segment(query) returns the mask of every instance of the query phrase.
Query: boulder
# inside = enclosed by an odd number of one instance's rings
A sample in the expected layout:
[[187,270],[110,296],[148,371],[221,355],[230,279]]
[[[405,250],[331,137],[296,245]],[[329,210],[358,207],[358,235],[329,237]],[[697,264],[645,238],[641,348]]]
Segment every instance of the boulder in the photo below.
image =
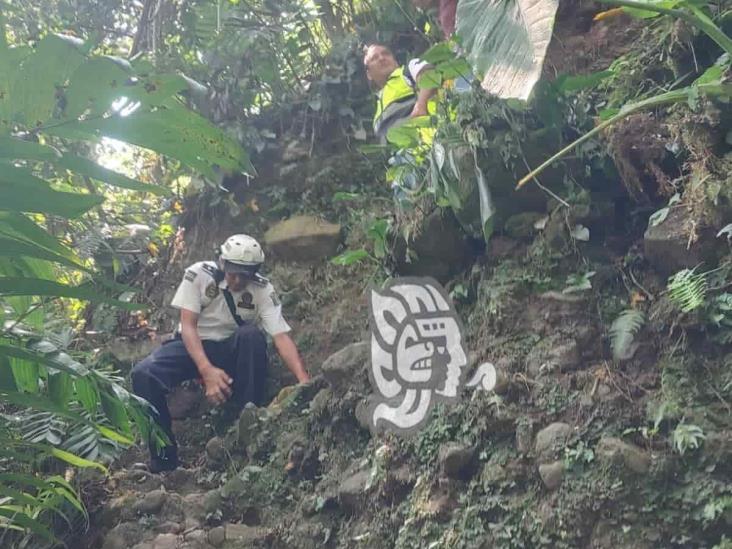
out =
[[699,239],[690,246],[690,230],[692,229],[690,215],[685,208],[671,208],[668,215],[664,221],[655,226],[649,226],[644,235],[644,255],[648,262],[663,275],[668,276],[684,268],[692,268],[706,261],[707,267],[716,263],[717,259],[717,248],[720,243],[711,232],[701,234]]
[[423,220],[418,228],[409,238],[409,243],[399,236],[394,243],[393,252],[398,274],[405,276],[430,276],[444,284],[449,278],[463,269],[472,258],[472,254],[465,235],[459,225],[451,211],[438,208],[432,212]]
[[534,449],[538,458],[545,461],[553,456],[555,452],[566,445],[567,440],[572,433],[572,429],[570,425],[562,422],[555,422],[538,432],[536,436]]
[[470,476],[474,468],[474,460],[476,452],[475,447],[470,447],[454,443],[441,446],[438,452],[438,459],[441,468],[447,477],[455,479],[465,479]]
[[551,463],[541,464],[538,468],[539,474],[543,482],[548,489],[553,490],[557,489],[561,485],[564,474],[564,465],[562,461],[555,461]]
[[598,443],[596,450],[596,454],[601,461],[621,464],[634,473],[643,474],[648,472],[650,468],[652,460],[649,454],[636,446],[625,442],[618,438],[612,437],[603,437]]
[[370,344],[366,342],[357,342],[349,345],[332,355],[324,361],[321,367],[320,372],[333,389],[340,390],[345,389],[365,373],[367,367],[370,359]]
[[191,519],[196,522],[201,524],[205,521],[207,513],[206,508],[206,503],[207,493],[194,493],[196,492],[184,495],[181,502],[184,515],[187,519]]
[[264,236],[264,242],[268,250],[275,256],[284,260],[310,262],[333,256],[336,252],[341,242],[341,229],[340,225],[327,222],[313,216],[296,216],[276,224],[267,231]]
[[338,498],[342,506],[348,510],[355,511],[361,507],[364,501],[367,489],[369,478],[369,471],[360,471],[345,478],[340,484],[338,488]]

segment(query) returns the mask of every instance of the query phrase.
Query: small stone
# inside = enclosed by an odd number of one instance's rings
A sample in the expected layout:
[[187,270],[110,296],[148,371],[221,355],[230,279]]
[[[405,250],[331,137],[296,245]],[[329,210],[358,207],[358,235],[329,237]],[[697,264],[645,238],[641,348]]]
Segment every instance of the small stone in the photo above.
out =
[[525,421],[517,421],[515,434],[517,451],[522,454],[526,454],[530,452],[534,438],[534,431],[532,423]]
[[211,529],[208,533],[208,542],[215,547],[222,545],[226,539],[226,530],[224,526],[219,526]]
[[580,362],[580,357],[577,342],[573,339],[566,339],[548,338],[543,340],[530,351],[526,359],[528,373],[535,378],[541,375],[554,372],[565,372],[571,370],[576,369]]
[[217,488],[206,493],[203,499],[203,508],[206,514],[213,514],[220,509],[222,502],[222,498],[219,490]]
[[182,507],[185,517],[192,519],[200,523],[204,521],[207,514],[206,508],[206,503],[207,493],[192,493],[185,495],[182,499]]
[[550,457],[554,454],[554,452],[565,446],[567,440],[572,432],[571,426],[565,423],[559,422],[554,422],[537,433],[534,448],[536,454],[540,459]]
[[651,456],[646,452],[634,445],[625,442],[618,438],[612,437],[603,437],[598,443],[596,449],[596,453],[599,459],[609,462],[620,463],[633,472],[643,474],[649,471],[651,464]]
[[369,479],[369,473],[366,471],[360,471],[344,479],[339,486],[338,491],[338,496],[339,500],[344,507],[352,511],[360,508],[365,497],[366,489]]
[[319,391],[311,401],[309,407],[312,414],[318,415],[322,414],[327,410],[331,395],[332,395],[332,390],[325,388]]
[[204,543],[208,543],[208,538],[206,532],[202,529],[194,529],[187,532],[184,536],[185,541],[187,542]]
[[143,499],[135,504],[134,509],[137,514],[147,514],[152,515],[156,514],[161,510],[167,499],[168,495],[164,490],[153,490],[145,495]]
[[438,459],[444,472],[448,477],[456,479],[464,479],[468,477],[471,471],[476,452],[475,447],[468,447],[458,444],[448,444],[441,447],[438,453]]
[[214,436],[216,437],[211,438],[206,445],[206,451],[207,459],[214,463],[220,463],[224,461],[226,457],[226,451],[223,438],[218,436]]
[[540,476],[546,487],[551,490],[554,490],[560,486],[562,482],[564,473],[564,465],[562,461],[554,461],[556,462],[540,465],[538,469]]

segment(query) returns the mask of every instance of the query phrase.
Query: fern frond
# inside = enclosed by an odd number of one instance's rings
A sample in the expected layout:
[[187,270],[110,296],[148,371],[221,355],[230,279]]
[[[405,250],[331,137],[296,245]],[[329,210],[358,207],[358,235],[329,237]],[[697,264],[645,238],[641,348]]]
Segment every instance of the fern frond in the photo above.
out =
[[645,320],[645,316],[643,312],[633,309],[629,309],[622,312],[613,322],[609,330],[613,356],[617,361],[628,357],[628,352],[636,334],[644,324]]
[[670,300],[684,313],[690,312],[702,306],[705,300],[707,289],[707,273],[696,273],[694,269],[684,269],[670,277],[667,288]]

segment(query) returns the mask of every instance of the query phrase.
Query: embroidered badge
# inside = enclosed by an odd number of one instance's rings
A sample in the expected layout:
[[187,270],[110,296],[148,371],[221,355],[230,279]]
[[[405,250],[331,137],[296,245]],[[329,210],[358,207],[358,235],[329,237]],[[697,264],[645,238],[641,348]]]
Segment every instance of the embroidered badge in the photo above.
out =
[[187,270],[184,276],[184,280],[191,282],[192,282],[196,279],[197,275],[197,273],[193,271],[189,270]]
[[270,293],[270,297],[274,306],[278,308],[281,304],[275,292],[274,291]]
[[214,298],[218,295],[219,291],[218,285],[214,282],[212,282],[206,287],[205,292],[206,297],[213,299]]
[[255,307],[253,303],[253,295],[249,292],[245,292],[241,297],[240,301],[236,304],[238,308],[250,309],[254,309]]

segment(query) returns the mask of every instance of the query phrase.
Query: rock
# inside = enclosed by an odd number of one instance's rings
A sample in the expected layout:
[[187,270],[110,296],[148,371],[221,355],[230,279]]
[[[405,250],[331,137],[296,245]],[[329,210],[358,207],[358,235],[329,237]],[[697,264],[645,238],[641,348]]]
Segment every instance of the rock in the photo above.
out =
[[214,463],[220,463],[226,460],[226,450],[223,438],[218,436],[211,438],[206,445],[206,455],[208,460]]
[[322,375],[334,390],[343,390],[354,383],[355,380],[363,376],[368,366],[370,359],[370,344],[366,342],[357,342],[349,345],[327,358],[322,365],[321,370]]
[[159,513],[166,501],[167,501],[168,495],[164,490],[153,490],[145,495],[142,500],[138,501],[133,508],[137,514],[146,514],[153,515]]
[[238,439],[238,445],[245,448],[253,441],[258,425],[257,408],[249,402],[242,411],[239,418],[237,427]]
[[651,465],[651,456],[646,452],[634,445],[625,442],[618,438],[612,437],[604,437],[600,439],[596,448],[596,454],[600,460],[613,463],[620,463],[633,472],[640,474],[647,473]]
[[239,547],[248,547],[258,542],[264,541],[269,534],[267,529],[259,527],[248,526],[244,524],[234,523],[225,524],[225,536],[227,541],[235,541]]
[[572,432],[571,426],[565,423],[559,422],[554,422],[537,433],[534,447],[537,457],[541,460],[552,457],[555,452],[565,446],[567,440]]
[[220,526],[211,529],[208,533],[208,542],[215,547],[222,545],[226,539],[226,530],[224,526]]
[[546,464],[541,464],[538,468],[540,476],[546,487],[551,490],[554,490],[560,486],[562,482],[564,473],[564,465],[562,461],[556,461]]
[[495,261],[508,258],[515,254],[522,244],[515,240],[504,236],[496,235],[490,238],[488,245],[488,251],[487,256]]
[[707,268],[717,263],[717,245],[721,243],[715,237],[714,233],[703,232],[698,240],[689,247],[690,240],[689,235],[692,228],[690,215],[685,208],[676,207],[671,209],[665,220],[656,226],[649,226],[644,235],[644,254],[647,261],[663,275],[668,276],[684,268],[693,268],[702,263],[706,263]]
[[326,388],[322,389],[315,395],[310,403],[309,408],[312,414],[318,416],[326,412],[332,395],[332,389]]
[[[393,252],[398,274],[405,276],[431,276],[443,284],[452,276],[461,271],[472,258],[472,253],[465,236],[454,216],[450,210],[438,208],[429,214],[422,222],[418,229],[410,237],[409,243],[399,236],[394,243]],[[408,254],[407,249],[412,253]]]
[[504,225],[504,230],[507,236],[516,239],[521,239],[530,238],[538,231],[534,226],[536,222],[547,216],[543,213],[527,211],[512,216],[507,219]]
[[438,452],[438,460],[443,471],[448,477],[455,479],[466,479],[472,472],[476,450],[475,447],[469,447],[454,443],[441,446]]
[[154,527],[154,532],[158,534],[180,534],[183,528],[179,523],[172,521],[166,521]]
[[341,229],[340,225],[327,222],[313,216],[296,216],[276,224],[267,231],[264,236],[264,242],[272,254],[284,260],[311,262],[333,256],[336,252],[341,241]]
[[515,434],[516,446],[518,452],[522,454],[530,453],[534,439],[534,428],[532,422],[523,420],[525,421],[517,421]]
[[356,511],[361,507],[365,497],[366,489],[369,479],[369,471],[359,471],[342,481],[338,488],[338,498],[341,504],[347,509],[351,511]]
[[528,330],[541,334],[555,334],[558,330],[568,335],[574,335],[577,326],[586,326],[593,325],[595,319],[588,296],[576,294],[566,294],[555,291],[549,291],[535,296],[528,303],[524,315]]
[[538,377],[543,374],[557,372],[555,373],[570,371],[577,368],[580,363],[580,356],[577,343],[574,339],[566,339],[549,338],[541,341],[531,349],[526,359],[527,370],[531,377]]
[[142,360],[160,346],[162,342],[170,337],[170,334],[160,335],[161,336],[147,337],[140,339],[132,339],[125,337],[121,337],[113,338],[110,342],[106,344],[105,349],[118,361],[121,368],[125,367],[130,370],[134,365]]
[[179,539],[177,535],[173,534],[159,534],[153,541],[153,549],[178,549],[179,545]]
[[103,544],[102,549],[126,549],[141,541],[143,533],[141,526],[136,523],[129,522],[119,524],[107,533]]
[[124,522],[134,520],[135,514],[132,507],[138,502],[136,496],[132,494],[125,494],[111,500],[106,506],[101,517],[101,523],[106,526],[111,527],[120,522]]
[[208,538],[207,533],[202,529],[198,528],[187,532],[184,536],[185,541],[189,543],[193,542],[199,545],[206,543],[208,543]]
[[199,523],[204,523],[207,514],[206,503],[207,493],[191,493],[182,497],[182,507],[184,516],[188,519],[192,519]]
[[170,393],[167,399],[171,417],[174,419],[184,419],[195,415],[201,413],[206,406],[206,401],[205,396],[200,386],[196,383],[191,383],[186,386],[179,386],[174,388]]
[[206,514],[213,514],[217,512],[221,507],[222,501],[222,497],[218,489],[214,489],[206,493],[203,499],[203,508]]

